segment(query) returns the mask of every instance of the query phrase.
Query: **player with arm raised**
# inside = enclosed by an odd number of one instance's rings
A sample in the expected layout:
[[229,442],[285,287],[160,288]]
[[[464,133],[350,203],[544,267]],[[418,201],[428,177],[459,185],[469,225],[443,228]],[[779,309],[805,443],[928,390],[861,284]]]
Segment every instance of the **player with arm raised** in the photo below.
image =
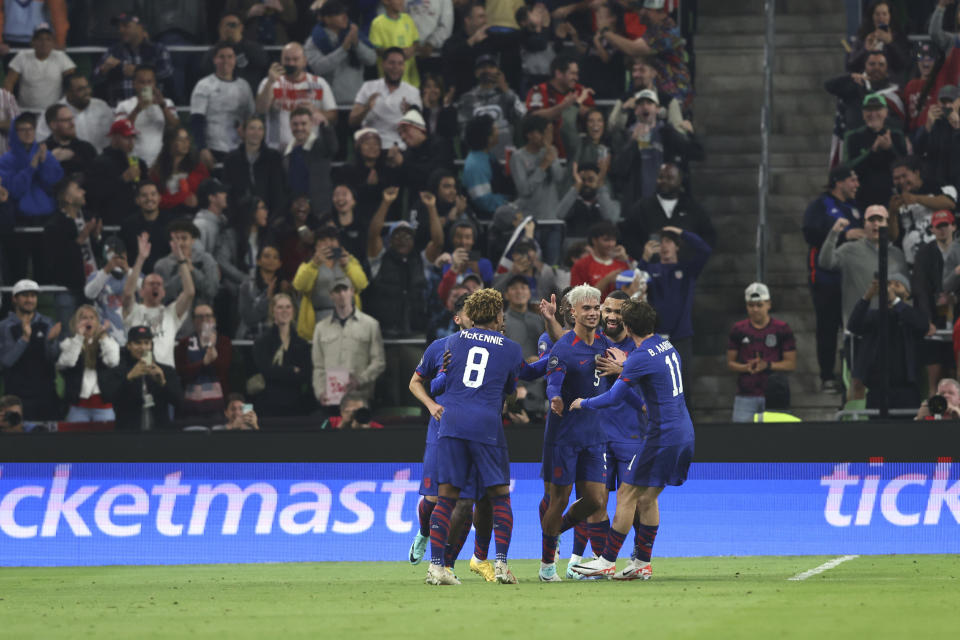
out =
[[446,347],[450,354],[450,364],[446,372],[446,388],[442,397],[443,406],[434,402],[430,412],[439,420],[437,444],[437,475],[439,482],[437,504],[431,515],[431,563],[425,581],[436,585],[459,584],[459,579],[443,569],[445,545],[450,531],[450,518],[457,499],[475,471],[492,504],[496,552],[495,577],[497,582],[514,584],[516,580],[506,563],[513,525],[513,517],[509,492],[509,461],[501,416],[505,396],[514,392],[518,375],[524,360],[520,346],[499,333],[503,320],[503,298],[497,290],[481,289],[470,295],[463,310],[473,323],[473,328],[449,336]]
[[[634,390],[641,391],[647,407],[648,423],[646,439],[637,449],[628,466],[618,491],[614,521],[608,532],[605,551],[600,558],[574,566],[574,570],[584,575],[604,575],[626,580],[651,578],[652,573],[650,559],[659,524],[658,496],[666,485],[678,486],[684,483],[694,451],[694,429],[685,403],[680,359],[670,342],[653,333],[657,320],[656,312],[647,302],[625,302],[622,308],[623,323],[637,347],[627,358],[621,375],[609,392],[592,398],[574,400],[570,409],[591,413],[625,400],[632,403]],[[638,554],[624,570],[616,574],[616,556],[639,510]]]

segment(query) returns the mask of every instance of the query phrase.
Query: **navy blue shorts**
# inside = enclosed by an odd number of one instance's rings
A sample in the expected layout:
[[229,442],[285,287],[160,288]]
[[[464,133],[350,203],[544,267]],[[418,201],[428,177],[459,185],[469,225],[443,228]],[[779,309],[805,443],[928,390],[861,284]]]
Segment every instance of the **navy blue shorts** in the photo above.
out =
[[606,455],[607,449],[606,443],[590,445],[554,445],[545,443],[543,453],[542,472],[544,480],[559,486],[567,486],[576,482],[585,481],[606,483],[607,479]]
[[422,472],[422,477],[419,490],[419,494],[423,496],[438,496],[437,465],[437,447],[436,443],[427,443],[424,452]]
[[607,445],[607,489],[610,491],[615,491],[623,480],[629,473],[627,469],[628,465],[644,442],[641,438],[634,442],[609,442]]
[[437,454],[438,469],[437,480],[442,484],[449,484],[460,489],[464,498],[469,498],[469,495],[463,495],[473,483],[473,495],[482,492],[489,487],[500,485],[508,485],[510,481],[509,461],[507,448],[454,437],[442,436],[437,441]]
[[650,487],[680,486],[685,482],[694,452],[694,441],[664,446],[643,446],[636,449],[634,457],[629,464],[625,476],[620,478],[621,481],[635,486]]

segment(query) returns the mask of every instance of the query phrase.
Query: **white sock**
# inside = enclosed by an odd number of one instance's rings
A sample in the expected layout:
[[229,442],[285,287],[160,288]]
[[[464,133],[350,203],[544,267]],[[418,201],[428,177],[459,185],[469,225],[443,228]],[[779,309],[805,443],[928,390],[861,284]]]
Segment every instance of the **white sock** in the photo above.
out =
[[569,560],[569,564],[574,565],[581,563],[582,559],[582,557],[578,555],[574,554],[572,554]]

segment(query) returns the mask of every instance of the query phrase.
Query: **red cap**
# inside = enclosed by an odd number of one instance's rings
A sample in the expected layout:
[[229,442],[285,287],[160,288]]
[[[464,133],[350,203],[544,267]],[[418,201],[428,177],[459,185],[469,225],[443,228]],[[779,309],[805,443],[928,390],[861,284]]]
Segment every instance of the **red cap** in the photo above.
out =
[[948,210],[940,210],[933,213],[931,223],[934,228],[941,224],[955,224],[955,219],[954,214]]
[[139,131],[136,130],[130,120],[126,119],[118,119],[112,123],[109,131],[109,135],[119,134],[125,137],[131,137],[139,135]]

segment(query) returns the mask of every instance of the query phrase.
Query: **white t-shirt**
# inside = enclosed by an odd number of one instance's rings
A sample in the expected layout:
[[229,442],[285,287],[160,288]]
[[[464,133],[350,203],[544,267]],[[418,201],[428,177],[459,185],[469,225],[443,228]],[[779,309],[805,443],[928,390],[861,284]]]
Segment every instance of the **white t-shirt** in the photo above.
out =
[[383,149],[389,149],[396,143],[401,150],[406,148],[397,131],[397,126],[403,115],[402,105],[405,100],[408,105],[422,107],[419,91],[411,85],[401,81],[400,85],[391,92],[385,80],[383,78],[364,82],[357,93],[355,104],[366,104],[372,95],[380,94],[372,108],[367,114],[362,122],[362,126],[374,128],[379,132]]
[[[92,98],[87,106],[83,111],[79,111],[76,107],[68,103],[64,97],[57,102],[66,105],[74,115],[77,138],[92,144],[100,152],[109,145],[109,130],[115,118],[113,109],[105,102],[98,98]],[[37,140],[46,140],[51,134],[44,118],[39,118],[37,129]]]
[[[162,108],[157,104],[153,104],[149,107],[138,113],[133,125],[139,132],[134,145],[134,155],[142,159],[148,166],[152,166],[162,148],[163,138],[166,122]],[[125,117],[135,110],[138,103],[138,97],[134,96],[118,103],[115,112],[116,118]],[[165,99],[165,104],[169,107],[173,107],[174,103],[169,99]]]
[[238,131],[238,125],[243,123],[255,110],[253,93],[245,79],[237,79],[230,81],[225,81],[211,74],[198,81],[191,96],[190,105],[191,115],[198,114],[206,117],[206,146],[214,151],[228,152],[237,148],[241,141]]
[[153,348],[154,358],[158,363],[175,368],[174,353],[177,332],[187,317],[188,311],[178,318],[176,314],[176,300],[167,305],[149,308],[139,302],[135,304],[128,315],[124,319],[124,324],[127,329],[136,326],[149,326],[153,334]]
[[[328,83],[321,77],[306,72],[304,80],[297,82],[289,82],[284,75],[272,86],[273,100],[267,116],[267,124],[266,141],[268,145],[282,152],[293,139],[289,121],[290,114],[299,104],[306,103],[316,106],[325,111],[336,110],[336,99]],[[269,80],[269,75],[260,83],[257,93],[261,91]]]
[[62,96],[63,73],[76,68],[75,64],[65,52],[54,49],[45,60],[38,60],[33,49],[21,50],[10,63],[10,67],[20,75],[17,97],[20,108],[25,111],[41,113],[49,106],[57,102]]

